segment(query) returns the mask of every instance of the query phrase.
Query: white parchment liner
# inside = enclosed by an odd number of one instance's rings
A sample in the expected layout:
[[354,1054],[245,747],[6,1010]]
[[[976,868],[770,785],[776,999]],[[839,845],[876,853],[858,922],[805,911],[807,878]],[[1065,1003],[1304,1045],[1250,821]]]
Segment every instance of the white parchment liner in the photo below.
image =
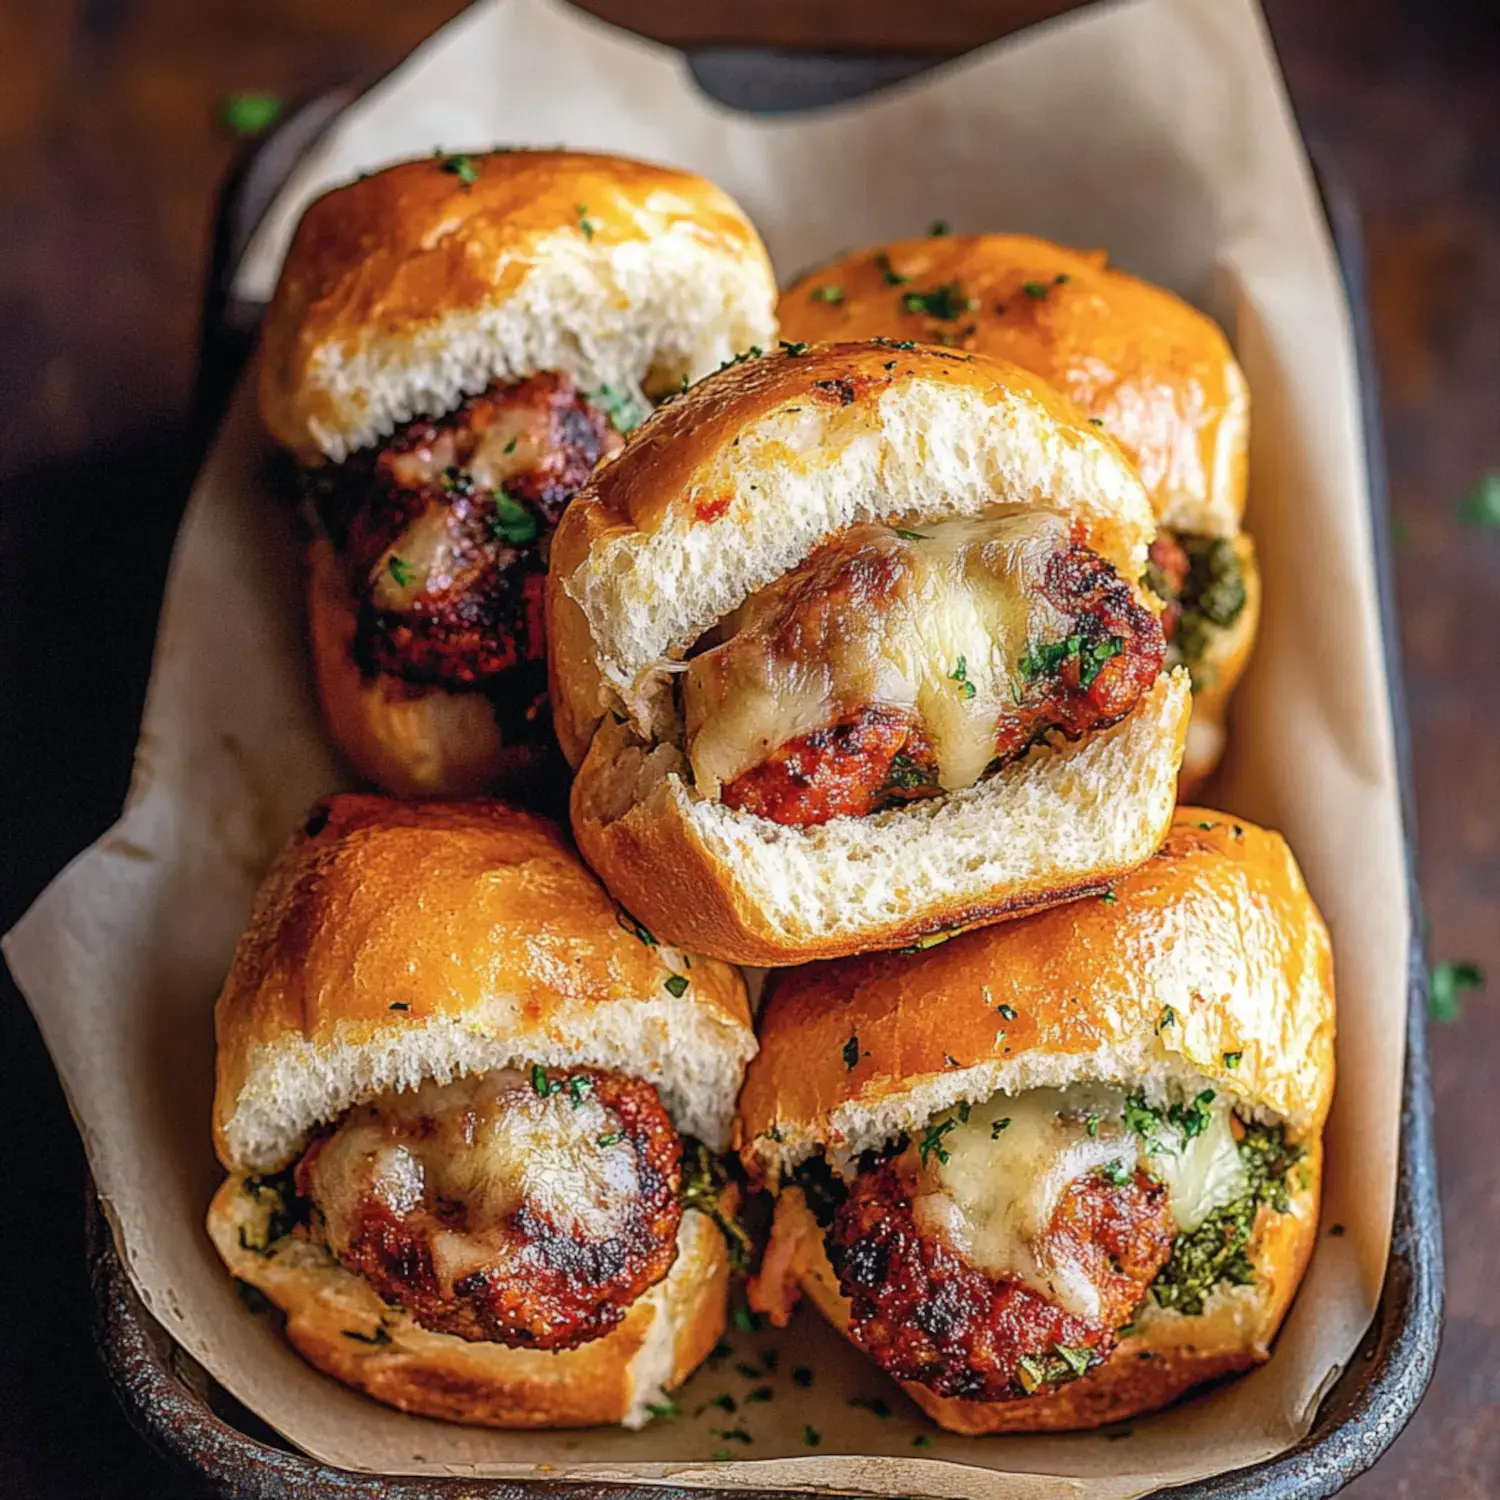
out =
[[[679,57],[546,0],[494,0],[460,17],[344,117],[283,196],[241,274],[241,292],[266,297],[299,209],[315,191],[410,154],[507,142],[611,149],[693,168],[724,184],[760,224],[783,278],[846,247],[919,232],[940,217],[959,231],[1018,229],[1109,250],[1118,263],[1196,300],[1229,328],[1254,393],[1251,525],[1265,570],[1265,628],[1238,703],[1219,804],[1288,834],[1335,935],[1340,1004],[1339,1085],[1328,1141],[1325,1232],[1270,1366],[1119,1435],[968,1440],[932,1432],[891,1386],[805,1312],[783,1336],[730,1335],[737,1353],[696,1378],[681,1399],[688,1416],[638,1433],[502,1434],[401,1417],[310,1371],[236,1296],[201,1227],[219,1172],[210,1150],[211,1004],[260,875],[309,802],[345,778],[325,744],[309,689],[300,599],[301,535],[292,507],[266,476],[266,449],[245,391],[239,393],[192,496],[172,567],[131,795],[119,825],[64,871],[7,939],[6,952],[56,1060],[135,1287],[169,1332],[224,1385],[296,1444],[334,1463],[385,1471],[612,1476],[954,1496],[1127,1496],[1266,1458],[1298,1437],[1373,1313],[1387,1255],[1396,1164],[1408,916],[1347,312],[1314,188],[1252,0],[1137,0],[1076,15],[864,101],[806,116],[748,119],[705,99]],[[769,1345],[782,1351],[773,1400],[740,1408],[736,1464],[712,1464],[722,1412],[690,1415],[707,1398],[759,1385],[733,1368]],[[897,1409],[887,1420],[846,1400],[879,1393]],[[817,1371],[812,1390],[793,1389],[785,1372],[803,1362]],[[804,1423],[821,1431],[821,1447],[804,1446]]]

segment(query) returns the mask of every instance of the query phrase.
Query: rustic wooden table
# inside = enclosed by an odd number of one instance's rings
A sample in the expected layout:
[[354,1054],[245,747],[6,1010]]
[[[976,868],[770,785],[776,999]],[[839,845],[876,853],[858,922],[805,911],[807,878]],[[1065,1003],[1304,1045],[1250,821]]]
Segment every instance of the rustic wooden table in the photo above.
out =
[[[290,97],[388,66],[460,7],[451,0],[218,0],[8,0],[0,16],[0,681],[6,688],[6,733],[0,736],[0,926],[10,923],[63,859],[104,830],[122,800],[167,556],[187,478],[183,434],[214,192],[237,147],[215,123],[220,99],[251,87]],[[1500,968],[1500,533],[1463,522],[1458,500],[1500,463],[1500,31],[1487,0],[1265,0],[1303,127],[1352,183],[1366,221],[1396,526],[1399,586],[1418,783],[1422,879],[1436,956]],[[26,1010],[6,980],[0,1007],[0,1055],[11,1142],[0,1270],[9,1308],[0,1353],[0,1493],[16,1498],[194,1494],[134,1441],[97,1371],[86,1326],[80,1229],[82,1158],[64,1103]],[[1491,1296],[1500,1214],[1488,1115],[1500,1020],[1481,994],[1432,1039],[1448,1252],[1448,1325],[1436,1381],[1413,1425],[1351,1495],[1479,1500],[1500,1493],[1500,1306]],[[1061,6],[1048,0],[959,0],[918,7],[891,0],[589,0],[600,14],[674,42],[751,41],[920,53],[960,52]]]

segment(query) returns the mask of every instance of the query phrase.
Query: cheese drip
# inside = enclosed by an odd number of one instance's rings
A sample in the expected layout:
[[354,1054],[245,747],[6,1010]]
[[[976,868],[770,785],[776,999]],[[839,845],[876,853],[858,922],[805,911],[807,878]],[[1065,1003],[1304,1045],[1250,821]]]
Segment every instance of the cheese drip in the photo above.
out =
[[1194,1134],[1162,1117],[1146,1135],[1126,1124],[1125,1093],[1103,1085],[1076,1085],[1065,1090],[1038,1089],[1015,1097],[997,1095],[969,1109],[965,1121],[955,1113],[937,1117],[913,1143],[907,1156],[916,1176],[912,1210],[922,1230],[939,1235],[971,1264],[997,1280],[1017,1280],[1067,1311],[1086,1318],[1099,1316],[1099,1294],[1087,1274],[1049,1232],[1050,1221],[1068,1185],[1093,1172],[1143,1169],[1166,1184],[1179,1232],[1192,1231],[1217,1208],[1241,1195],[1248,1185],[1231,1129],[1229,1104],[1215,1099],[1193,1114],[1203,1127]]
[[749,599],[721,626],[726,639],[694,658],[683,677],[686,747],[697,786],[708,795],[759,763],[779,746],[870,707],[904,711],[920,721],[932,743],[942,788],[952,791],[977,782],[994,756],[996,719],[1025,692],[1023,662],[1033,642],[1057,640],[1068,632],[1069,620],[1041,591],[1048,561],[1069,543],[1069,522],[1055,513],[1030,509],[988,519],[924,523],[909,531],[874,524],[854,526],[813,553],[800,567]]

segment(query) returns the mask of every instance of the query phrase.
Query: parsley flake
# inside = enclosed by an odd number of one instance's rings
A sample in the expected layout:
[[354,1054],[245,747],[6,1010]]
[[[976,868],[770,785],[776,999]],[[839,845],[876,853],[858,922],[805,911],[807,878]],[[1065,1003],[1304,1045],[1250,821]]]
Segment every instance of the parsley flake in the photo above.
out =
[[415,570],[405,559],[393,554],[388,561],[388,570],[392,579],[399,589],[409,587],[415,576]]
[[391,1011],[400,1011],[402,1012],[409,1011],[411,1007],[409,1002],[392,1002],[388,1008]]
[[922,314],[944,321],[954,321],[977,306],[977,301],[965,295],[959,282],[955,280],[941,285],[928,292],[909,291],[901,295],[901,307],[904,312]]
[[940,1164],[946,1165],[951,1160],[951,1153],[941,1145],[944,1137],[957,1127],[957,1121],[950,1116],[929,1126],[918,1147],[921,1163],[924,1168],[928,1165],[929,1157],[935,1154]]
[[1451,1024],[1460,1018],[1462,1011],[1461,992],[1466,989],[1479,989],[1485,984],[1484,974],[1478,966],[1470,962],[1443,963],[1432,964],[1429,976],[1428,1019],[1439,1024]]
[[928,535],[920,532],[893,527],[892,529],[899,538],[909,541],[924,541],[930,539]]
[[596,1139],[596,1143],[600,1148],[607,1149],[620,1143],[624,1138],[623,1131],[614,1131],[599,1135]]
[[221,122],[231,133],[242,138],[253,138],[266,132],[282,113],[283,101],[276,94],[265,91],[239,91],[228,94],[221,102],[219,116]]
[[1002,1117],[992,1123],[991,1130],[991,1139],[996,1140],[1004,1130],[1008,1128],[1012,1122],[1012,1117]]
[[928,231],[929,236],[934,237],[947,236],[950,232],[949,222],[943,219],[937,219],[932,222]]
[[997,1012],[1001,1017],[1007,1021],[1014,1021],[1018,1016],[1018,1012],[1013,1007],[1006,1003],[1001,1003],[997,1008]]
[[1158,1034],[1167,1027],[1175,1026],[1177,1022],[1177,1015],[1174,1008],[1169,1005],[1162,1009],[1156,1028]]
[[689,981],[686,976],[678,974],[671,974],[664,982],[664,988],[675,998],[681,998],[689,986]]
[[540,533],[540,522],[524,503],[501,488],[496,490],[493,499],[493,511],[487,519],[488,528],[494,538],[513,546],[520,546],[534,541]]
[[805,355],[809,348],[808,342],[800,341],[792,341],[780,340],[779,344],[780,348],[785,351],[788,357],[799,357]]
[[586,204],[579,203],[575,206],[578,217],[578,227],[586,241],[591,241],[595,232],[596,226],[587,216],[588,210]]
[[1494,470],[1485,474],[1459,503],[1458,516],[1463,523],[1485,529],[1500,529],[1500,470]]
[[458,177],[465,191],[469,190],[477,179],[478,172],[469,156],[462,154],[443,155],[440,160],[440,167],[443,172]]
[[803,1442],[805,1446],[814,1447],[821,1445],[821,1433],[810,1425],[804,1425]]
[[974,698],[976,693],[975,685],[968,680],[966,657],[960,655],[952,672],[948,673],[949,679],[959,685],[960,697],[966,701]]
[[857,1035],[853,1033],[842,1049],[842,1055],[847,1069],[851,1071],[857,1066],[860,1056],[860,1048]]
[[1226,1051],[1222,1055],[1224,1065],[1230,1069],[1236,1069],[1239,1065],[1243,1055],[1243,1051]]
[[839,285],[825,284],[814,288],[809,296],[809,301],[835,305],[841,304],[845,298],[844,290]]
[[647,1403],[647,1410],[653,1417],[664,1420],[676,1419],[681,1416],[681,1409],[676,1402],[668,1400],[660,1403]]
[[341,1330],[343,1336],[354,1341],[374,1346],[381,1346],[392,1342],[391,1335],[382,1324],[377,1326],[373,1333],[367,1334],[356,1330],[346,1329]]
[[605,415],[617,432],[623,435],[630,433],[644,421],[649,414],[647,406],[630,391],[605,384],[594,390],[585,393],[585,399]]
[[1029,298],[1036,300],[1044,299],[1048,294],[1049,288],[1047,284],[1029,280],[1021,282],[1021,290]]
[[887,253],[878,251],[873,258],[874,265],[880,272],[886,285],[899,286],[909,283],[910,278],[900,273],[895,270]]
[[810,1388],[813,1383],[813,1372],[808,1366],[797,1366],[790,1372],[794,1384],[801,1388]]

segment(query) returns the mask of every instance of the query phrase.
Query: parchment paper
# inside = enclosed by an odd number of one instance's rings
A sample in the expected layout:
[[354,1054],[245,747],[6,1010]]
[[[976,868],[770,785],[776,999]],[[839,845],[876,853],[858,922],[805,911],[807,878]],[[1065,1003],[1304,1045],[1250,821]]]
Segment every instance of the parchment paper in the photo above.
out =
[[[736,1353],[699,1374],[680,1400],[687,1415],[640,1433],[497,1434],[402,1417],[315,1375],[236,1296],[201,1227],[219,1172],[210,1153],[211,1004],[261,872],[311,799],[346,778],[325,745],[309,688],[300,609],[300,525],[272,482],[247,391],[240,392],[195,490],[173,564],[131,796],[118,826],[64,871],[10,936],[5,949],[57,1062],[133,1281],[151,1312],[212,1375],[296,1444],[333,1463],[396,1472],[561,1473],[954,1496],[1126,1496],[1260,1460],[1295,1440],[1372,1315],[1387,1254],[1396,1161],[1407,923],[1393,759],[1371,564],[1350,329],[1321,214],[1252,0],[1139,0],[1074,16],[851,106],[765,121],[742,117],[702,97],[680,57],[544,0],[499,0],[465,14],[345,116],[285,195],[243,270],[241,293],[267,296],[291,226],[312,192],[408,154],[509,142],[615,149],[697,169],[734,192],[763,230],[783,278],[848,246],[918,232],[940,217],[960,231],[1012,228],[1109,250],[1121,266],[1179,289],[1227,325],[1255,398],[1250,524],[1264,560],[1266,619],[1252,669],[1237,701],[1230,764],[1216,794],[1221,805],[1287,832],[1334,932],[1340,985],[1339,1088],[1328,1136],[1325,1229],[1303,1290],[1268,1367],[1120,1435],[962,1440],[932,1431],[889,1384],[806,1313],[782,1336],[730,1335]],[[705,1400],[765,1385],[773,1400],[692,1415]],[[847,1403],[850,1395],[882,1395],[896,1410],[888,1419]],[[762,1346],[780,1350],[779,1373],[760,1376]],[[810,1391],[786,1379],[798,1363],[816,1371]],[[750,1442],[711,1433],[739,1426]],[[737,1463],[709,1461],[727,1444]]]

